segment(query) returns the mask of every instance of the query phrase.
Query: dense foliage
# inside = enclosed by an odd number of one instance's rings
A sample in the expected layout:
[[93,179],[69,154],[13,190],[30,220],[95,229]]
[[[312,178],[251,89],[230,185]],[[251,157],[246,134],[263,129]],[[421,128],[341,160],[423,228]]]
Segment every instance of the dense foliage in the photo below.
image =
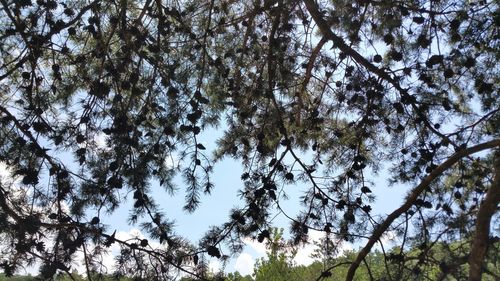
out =
[[[224,259],[243,248],[242,237],[254,237],[261,242],[269,238],[273,213],[287,196],[289,185],[305,186],[300,214],[289,215],[294,243],[306,242],[309,229],[319,230],[335,237],[335,246],[345,240],[365,245],[355,256],[349,257],[345,280],[353,280],[357,270],[384,234],[395,234],[401,251],[385,258],[397,263],[395,272],[386,267],[386,274],[392,281],[407,276],[420,276],[427,267],[439,261],[443,277],[465,264],[470,265],[469,280],[481,280],[487,250],[497,240],[498,230],[492,226],[500,199],[500,106],[498,73],[500,9],[496,1],[477,1],[297,0],[235,1],[231,0],[181,1],[0,0],[0,161],[12,174],[0,183],[0,268],[9,276],[24,265],[41,262],[40,275],[47,278],[59,271],[69,272],[72,261],[81,252],[88,272],[102,272],[98,259],[114,243],[121,247],[116,273],[151,280],[171,280],[185,273],[204,279],[208,256]],[[185,181],[185,211],[194,211],[200,203],[200,193],[210,193],[214,187],[211,180],[213,165],[225,157],[233,157],[244,165],[241,208],[231,210],[226,224],[211,227],[197,245],[176,234],[171,218],[162,213],[151,193],[152,184],[164,187],[166,196],[176,192],[171,179],[180,173]],[[397,210],[384,217],[370,215],[378,191],[370,179],[385,176],[384,167],[390,167],[390,182],[408,188],[408,195]],[[102,216],[115,210],[127,200],[134,201],[128,221],[146,231],[149,239],[121,240],[101,223]],[[225,130],[213,156],[199,140],[200,134],[216,127]],[[452,261],[431,259],[435,246],[449,248],[456,239],[465,242]],[[419,250],[416,263],[410,248]],[[152,248],[149,238],[162,244]],[[330,274],[328,270],[316,273],[321,277]]]
[[[69,273],[65,273],[61,272],[52,276],[50,280],[53,281],[78,281],[91,280],[114,281],[133,281],[133,279],[128,277],[100,274],[95,273],[88,275],[91,278],[84,277],[76,271],[73,271]],[[46,280],[47,278],[42,276],[22,275],[9,276],[5,276],[5,274],[0,274],[0,281],[35,281]]]
[[[91,280],[114,281],[133,281],[133,279],[131,278],[120,276],[116,276],[109,274],[108,275],[102,274],[89,274],[90,278],[85,277],[75,271],[68,273],[59,273],[54,275],[50,280],[55,281],[78,281]],[[4,274],[0,274],[0,281],[38,281],[47,279],[42,276],[20,275],[6,277]]]
[[[287,245],[282,236],[282,231],[275,229],[271,233],[271,238],[266,241],[267,256],[259,260],[255,266],[254,271],[251,275],[242,276],[239,272],[230,273],[226,274],[222,272],[211,272],[202,280],[213,281],[307,281],[319,280],[318,272],[328,272],[322,276],[324,280],[335,281],[341,281],[346,274],[349,267],[349,261],[355,258],[358,253],[354,251],[345,251],[334,257],[330,257],[323,255],[321,247],[317,249],[314,255],[319,259],[308,266],[294,264],[293,260],[296,251],[292,245]],[[467,245],[461,241],[456,241],[450,245],[440,244],[435,247],[432,254],[428,258],[440,262],[427,264],[421,275],[417,277],[408,271],[401,276],[396,276],[401,280],[466,280],[468,272],[468,265],[462,265],[454,268],[446,277],[443,273],[443,262],[454,262],[455,251]],[[399,268],[399,263],[392,258],[401,250],[395,247],[387,250],[387,256],[378,249],[367,255],[363,266],[356,272],[355,279],[359,281],[382,280],[389,280],[394,277],[387,276],[387,270],[396,274],[402,272]],[[485,273],[482,280],[489,281],[497,280],[500,273],[498,266],[499,258],[498,254],[500,244],[496,241],[489,250],[486,258]],[[0,275],[0,281],[35,281],[39,277],[23,276],[7,277]],[[95,274],[92,279],[105,280],[134,281],[130,278],[107,275],[99,276]],[[417,262],[419,250],[414,248],[409,251],[408,260],[412,259],[414,264]],[[55,281],[67,281],[71,280],[67,274],[60,274],[55,277]],[[74,271],[71,276],[78,281],[86,279]],[[190,277],[182,277],[180,281],[193,281],[198,280]],[[329,271],[324,270],[330,267]]]
[[[284,243],[279,235],[275,235],[267,242],[268,250],[267,257],[260,260],[257,264],[252,277],[248,276],[243,277],[228,273],[227,280],[242,281],[254,280],[273,281],[289,281],[316,280],[320,279],[334,281],[344,280],[349,268],[350,260],[354,259],[359,253],[354,251],[345,251],[334,257],[324,256],[319,249],[315,252],[319,259],[307,266],[293,264],[294,251]],[[410,268],[400,268],[400,263],[394,258],[401,250],[397,247],[391,248],[384,251],[376,250],[366,256],[362,267],[357,271],[354,279],[359,281],[384,280],[466,280],[468,273],[468,265],[455,266],[450,272],[443,273],[447,263],[453,263],[457,249],[469,246],[459,240],[449,245],[438,243],[428,258],[435,262],[429,262],[419,275],[415,275]],[[497,280],[499,275],[498,264],[499,260],[498,251],[499,243],[497,242],[489,249],[486,261],[485,273],[482,280]],[[420,251],[416,248],[408,250],[408,264],[416,265]],[[318,276],[318,272],[324,272],[322,276]]]

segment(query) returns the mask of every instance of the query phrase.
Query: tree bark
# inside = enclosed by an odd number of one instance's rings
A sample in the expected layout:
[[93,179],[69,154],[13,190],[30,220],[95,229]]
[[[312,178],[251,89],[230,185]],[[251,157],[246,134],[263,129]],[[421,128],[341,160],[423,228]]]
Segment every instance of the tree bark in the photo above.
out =
[[481,281],[483,263],[487,251],[489,238],[491,218],[496,213],[500,199],[500,150],[497,150],[495,154],[494,165],[494,173],[495,173],[493,182],[488,191],[485,198],[479,208],[476,221],[476,232],[471,247],[471,252],[469,258],[469,281]]
[[371,250],[373,246],[387,230],[394,221],[400,216],[411,208],[420,195],[435,179],[439,177],[448,169],[458,162],[462,158],[475,153],[500,146],[500,139],[496,139],[491,141],[479,144],[478,145],[461,150],[452,155],[444,162],[431,172],[428,176],[424,178],[422,182],[413,189],[406,198],[405,203],[400,207],[394,211],[380,224],[375,228],[366,245],[358,254],[356,258],[352,263],[349,269],[345,281],[352,281],[356,271],[362,261],[368,254]]

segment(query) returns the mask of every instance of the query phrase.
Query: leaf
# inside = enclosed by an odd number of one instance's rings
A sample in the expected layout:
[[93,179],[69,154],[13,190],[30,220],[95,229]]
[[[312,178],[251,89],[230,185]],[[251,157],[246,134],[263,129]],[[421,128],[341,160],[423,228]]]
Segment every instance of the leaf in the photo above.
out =
[[370,213],[372,209],[373,208],[369,205],[366,205],[362,207],[362,210],[366,212],[366,213]]
[[383,41],[388,45],[389,45],[393,43],[394,39],[393,35],[389,33],[385,35],[384,34]]
[[453,77],[455,73],[454,72],[451,68],[447,68],[446,70],[445,68],[444,74],[443,72],[444,77],[448,79]]
[[329,271],[324,271],[321,273],[321,277],[326,278],[333,276],[331,275],[333,274]]
[[116,230],[114,230],[114,232],[108,237],[104,243],[105,248],[106,247],[110,247],[116,240],[115,241]]
[[396,109],[397,113],[402,114],[404,113],[404,108],[402,104],[398,102],[394,103],[393,102],[393,107]]
[[179,90],[178,89],[174,87],[170,87],[167,92],[167,96],[172,99],[178,98],[177,97],[179,93]]
[[435,65],[443,63],[443,58],[445,58],[441,55],[432,55],[426,62],[426,66],[430,68],[431,68]]
[[104,98],[108,95],[110,91],[110,87],[105,83],[100,81],[94,81],[90,88],[89,94],[97,97],[98,98]]
[[96,225],[94,224],[99,224],[100,220],[98,217],[93,217],[90,223],[91,224]]
[[371,193],[372,191],[367,186],[363,186],[361,189],[361,193],[362,192],[366,194],[367,193]]
[[207,254],[213,257],[221,258],[221,254],[218,248],[214,246],[211,246],[207,247]]
[[270,190],[269,192],[269,196],[272,200],[276,200],[277,198],[276,194],[274,190]]
[[270,238],[270,232],[266,229],[267,230],[263,230],[260,234],[259,232],[257,239],[259,243],[262,243],[263,242],[265,238]]
[[413,22],[417,23],[418,24],[423,24],[425,20],[425,18],[423,17],[413,17]]
[[403,58],[403,54],[401,52],[394,50],[390,53],[392,59],[395,61],[401,61]]
[[32,184],[34,185],[38,184],[39,180],[38,175],[38,171],[29,169],[31,170],[27,170],[24,177],[23,178],[22,182],[23,184],[28,185]]
[[254,194],[255,198],[257,198],[257,199],[262,197],[265,193],[265,189],[264,188],[260,188],[256,190],[255,189]]

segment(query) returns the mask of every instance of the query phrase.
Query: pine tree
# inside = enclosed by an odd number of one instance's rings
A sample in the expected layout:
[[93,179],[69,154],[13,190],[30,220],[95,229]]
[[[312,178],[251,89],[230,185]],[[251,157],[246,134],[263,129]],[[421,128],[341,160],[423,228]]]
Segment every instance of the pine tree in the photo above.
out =
[[[352,280],[357,269],[382,235],[395,232],[402,252],[391,258],[404,262],[408,245],[419,245],[423,253],[414,274],[431,261],[426,258],[437,242],[465,239],[472,246],[461,262],[470,264],[469,280],[481,280],[486,250],[495,240],[490,221],[496,220],[500,183],[499,153],[500,135],[498,52],[499,5],[494,1],[405,1],[345,0],[187,1],[112,1],[0,0],[0,161],[12,174],[0,182],[0,233],[2,240],[0,267],[8,276],[27,263],[41,262],[40,274],[46,279],[59,271],[68,272],[77,252],[84,252],[88,273],[99,271],[98,258],[114,243],[122,248],[116,272],[146,279],[170,280],[182,273],[203,276],[208,256],[223,258],[242,247],[241,237],[252,236],[262,241],[269,236],[274,210],[287,195],[287,187],[298,183],[306,187],[299,216],[290,216],[294,243],[306,242],[309,229],[321,230],[351,242],[359,241],[365,245],[352,262],[345,279]],[[151,186],[157,182],[169,193],[176,193],[172,180],[178,173],[185,179],[185,210],[192,213],[199,205],[202,193],[209,193],[214,187],[211,179],[213,166],[225,156],[240,160],[244,167],[242,195],[244,206],[230,211],[228,223],[210,228],[197,245],[174,232],[173,219],[162,213],[158,202],[151,195]],[[390,167],[391,183],[411,187],[401,206],[383,219],[370,214],[378,191],[367,175],[386,178],[382,167]],[[142,225],[149,238],[123,242],[101,223],[101,213],[116,211],[126,193],[133,201],[129,223]],[[198,136],[218,126],[226,128],[213,158]],[[164,246],[153,250],[148,239],[160,242]],[[451,271],[448,263],[440,267],[444,275]],[[174,156],[179,159],[172,167],[166,160]]]

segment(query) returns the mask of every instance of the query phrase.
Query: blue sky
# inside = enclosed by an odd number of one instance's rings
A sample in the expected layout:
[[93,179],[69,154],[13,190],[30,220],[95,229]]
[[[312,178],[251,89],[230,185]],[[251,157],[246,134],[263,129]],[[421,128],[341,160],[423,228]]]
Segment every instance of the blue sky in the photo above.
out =
[[[226,158],[214,166],[212,177],[215,186],[211,195],[202,195],[200,207],[194,213],[188,213],[183,210],[184,203],[185,187],[180,176],[176,177],[175,183],[178,189],[177,194],[172,196],[156,185],[152,185],[153,197],[169,219],[173,219],[176,223],[175,228],[176,233],[187,238],[195,243],[201,238],[210,225],[219,225],[227,221],[230,208],[244,204],[239,201],[237,194],[239,189],[244,186],[240,178],[244,168],[237,160]],[[376,203],[372,205],[373,209],[372,214],[384,215],[391,212],[402,204],[402,199],[409,188],[397,185],[389,188],[388,181],[389,174],[383,168],[377,177],[370,178],[376,184],[372,190],[376,197]],[[265,256],[264,245],[249,239],[244,239],[247,245],[242,253],[232,258],[224,270],[228,272],[239,271],[243,274],[251,273],[251,267],[257,258]],[[109,230],[117,229],[118,231],[129,232],[137,227],[130,226],[125,222],[132,204],[128,202],[107,219],[102,221],[109,225]],[[289,188],[290,199],[281,205],[293,215],[294,211],[298,212],[302,206],[298,205],[300,194],[300,185],[295,188]],[[200,136],[199,141],[207,147],[207,151],[212,151],[215,147],[216,140],[222,135],[222,129],[213,129],[206,132]],[[311,261],[308,257],[312,252],[312,247],[307,247],[298,252],[297,264],[306,264]],[[277,227],[285,227],[285,237],[287,236],[286,232],[289,222],[283,215],[279,215],[273,221]],[[211,264],[214,269],[221,265],[216,259],[212,259]],[[321,235],[313,234],[313,239],[318,239]]]
[[[185,189],[182,179],[178,176],[175,181],[178,188],[177,194],[173,197],[158,185],[152,184],[153,197],[167,217],[176,221],[175,228],[176,233],[187,238],[195,243],[201,238],[210,225],[219,225],[227,221],[230,208],[244,204],[238,200],[237,191],[244,186],[240,178],[243,171],[242,165],[234,159],[226,158],[215,165],[212,177],[215,187],[210,195],[202,195],[200,207],[194,212],[190,214],[183,210]],[[391,212],[402,203],[402,199],[408,188],[403,186],[397,186],[389,187],[387,181],[388,175],[383,169],[377,177],[372,178],[375,184],[372,190],[378,199],[373,206],[373,214],[383,215]],[[247,245],[242,253],[231,258],[229,262],[224,269],[227,272],[239,271],[243,274],[252,274],[253,265],[258,258],[265,256],[266,252],[264,244],[259,243],[248,238],[244,240]],[[127,225],[127,218],[133,203],[130,193],[128,200],[110,216],[102,218],[102,222],[108,226],[108,231],[112,232],[116,229],[122,238],[129,238],[134,235],[143,235],[137,226]],[[297,185],[287,189],[291,199],[280,204],[292,215],[300,210],[299,199],[301,186]],[[222,135],[222,129],[211,130],[201,135],[199,141],[207,147],[207,151],[213,150],[217,139]],[[309,256],[314,250],[314,246],[307,246],[299,249],[295,260],[296,264],[309,264],[312,260]],[[283,215],[279,215],[273,221],[277,227],[285,227],[285,237],[287,236],[286,231],[289,222]],[[221,263],[214,258],[210,260],[210,265],[213,270],[221,269]],[[312,240],[318,240],[322,234],[313,232],[310,236]],[[113,258],[111,254],[105,259],[108,266],[112,263]],[[37,274],[36,267],[27,269],[28,273]],[[347,249],[360,247],[358,245],[345,245]],[[2,178],[8,176],[3,168]],[[62,154],[61,157],[67,157],[71,156]],[[83,267],[77,267],[83,271]]]

